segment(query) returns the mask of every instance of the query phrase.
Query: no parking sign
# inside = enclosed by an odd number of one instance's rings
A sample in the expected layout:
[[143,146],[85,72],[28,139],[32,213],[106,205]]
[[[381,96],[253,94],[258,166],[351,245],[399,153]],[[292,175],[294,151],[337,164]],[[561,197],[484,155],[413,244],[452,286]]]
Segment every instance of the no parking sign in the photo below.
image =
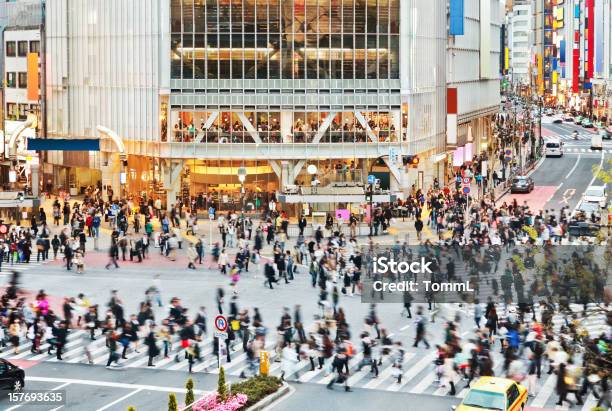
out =
[[227,336],[227,327],[228,325],[226,317],[222,315],[219,315],[215,317],[214,324],[216,329],[215,336],[215,337],[220,338],[226,338]]

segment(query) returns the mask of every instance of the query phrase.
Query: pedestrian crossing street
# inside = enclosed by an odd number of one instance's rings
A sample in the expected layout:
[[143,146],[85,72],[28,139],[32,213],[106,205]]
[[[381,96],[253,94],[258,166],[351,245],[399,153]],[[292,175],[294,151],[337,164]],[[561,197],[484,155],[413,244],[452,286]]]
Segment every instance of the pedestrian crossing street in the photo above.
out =
[[[349,363],[350,369],[348,385],[353,388],[358,388],[439,396],[448,396],[449,386],[440,386],[437,377],[436,368],[433,362],[436,356],[433,346],[437,341],[429,341],[432,346],[429,350],[410,348],[411,339],[404,339],[405,352],[401,382],[397,383],[397,376],[389,358],[383,358],[383,362],[379,369],[379,376],[374,378],[369,365],[358,371],[358,366],[363,357],[358,342],[354,341],[357,352]],[[105,366],[108,358],[108,350],[103,336],[98,336],[95,341],[90,341],[88,331],[76,330],[69,334],[62,361],[56,360],[55,353],[48,355],[46,351],[48,347],[46,343],[41,346],[42,354],[30,352],[31,343],[22,337],[19,351],[16,355],[10,345],[2,349],[0,357],[9,360],[24,360],[54,362],[63,362],[73,364],[88,364],[88,357],[85,350],[86,346],[93,360],[93,366]],[[535,396],[530,401],[530,405],[552,409],[568,409],[554,406],[558,396],[555,392],[556,376],[545,374],[549,367],[543,361],[542,376],[538,381]],[[324,385],[330,382],[333,377],[329,372],[330,360],[320,370],[315,357],[315,371],[310,371],[310,360],[302,360],[295,366],[301,382]],[[231,353],[231,362],[226,362],[226,357],[222,355],[221,364],[228,375],[239,376],[247,367],[247,358],[241,347],[241,341],[237,339]],[[200,344],[202,362],[193,364],[193,373],[204,372],[218,374],[217,357],[213,355],[213,343],[209,340]],[[189,364],[179,352],[180,362],[175,361],[175,356],[180,350],[180,341],[174,341],[169,358],[157,357],[154,362],[156,369],[187,372]],[[147,368],[148,357],[146,347],[141,344],[137,353],[131,346],[128,351],[127,360],[121,360],[120,366],[130,368]],[[604,314],[587,317],[581,324],[592,336],[608,330]],[[270,374],[276,376],[281,375],[281,362],[274,361],[276,341],[268,336],[265,348],[271,355]],[[499,342],[492,349],[495,375],[502,376],[503,356],[499,351]],[[458,378],[455,382],[457,398],[463,398],[467,393],[466,382]],[[574,408],[589,411],[595,405],[594,397],[590,393],[583,408]],[[557,329],[566,321],[561,315],[556,315],[553,320]],[[466,331],[461,335],[464,342],[473,332]],[[290,382],[295,376],[286,376]]]

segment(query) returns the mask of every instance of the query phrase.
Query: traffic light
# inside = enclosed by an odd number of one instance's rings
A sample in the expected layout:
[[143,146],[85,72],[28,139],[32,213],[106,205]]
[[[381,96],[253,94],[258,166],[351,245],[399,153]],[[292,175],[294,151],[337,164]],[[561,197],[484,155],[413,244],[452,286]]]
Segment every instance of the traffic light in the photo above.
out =
[[402,160],[403,161],[403,165],[406,166],[410,167],[417,168],[419,164],[419,157],[416,155],[407,155],[409,156],[404,156]]

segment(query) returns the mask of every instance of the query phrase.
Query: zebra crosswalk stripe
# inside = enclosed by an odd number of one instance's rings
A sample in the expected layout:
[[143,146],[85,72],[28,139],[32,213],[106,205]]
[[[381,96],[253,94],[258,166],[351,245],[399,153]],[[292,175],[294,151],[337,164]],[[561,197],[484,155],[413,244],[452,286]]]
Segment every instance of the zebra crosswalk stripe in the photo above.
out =
[[[349,376],[348,385],[355,388],[398,391],[439,396],[448,396],[449,387],[439,387],[436,383],[436,368],[433,363],[437,355],[435,350],[405,352],[401,384],[397,383],[392,362],[386,357],[379,369],[378,378],[371,378],[371,366],[367,365],[360,370],[357,369],[364,355],[359,351],[349,362]],[[73,363],[85,362],[88,358],[87,351],[91,356],[95,365],[105,365],[108,358],[108,349],[105,344],[105,336],[100,336],[94,341],[89,340],[88,332],[83,330],[75,330],[69,333],[63,355],[63,360],[59,361],[55,356],[46,354],[48,346],[46,342],[41,345],[42,354],[30,352],[31,342],[23,338],[19,347],[20,351],[17,355],[9,346],[0,356],[7,359]],[[534,393],[536,397],[529,401],[533,407],[554,408],[557,397],[555,393],[556,375],[545,374]],[[310,361],[306,359],[296,363],[295,370],[300,374],[299,381],[317,384],[326,384],[332,380],[330,359],[326,360],[323,369],[310,371]],[[188,365],[179,341],[172,343],[168,359],[156,358],[154,362],[156,369],[186,371]],[[193,364],[193,372],[219,373],[212,340],[200,344],[202,361]],[[246,353],[241,349],[241,345],[237,340],[231,363],[227,363],[222,355],[221,361],[228,375],[238,376],[248,365]],[[120,359],[120,365],[127,368],[146,368],[148,360],[148,348],[142,345],[139,352],[135,352],[131,346],[128,350],[126,359]],[[605,312],[581,319],[581,324],[590,334],[595,335],[608,330],[605,320]],[[490,351],[493,358],[495,375],[502,375],[504,357],[499,351],[498,342]],[[456,378],[457,392],[455,398],[464,398],[469,390],[461,384],[461,376]],[[565,322],[565,316],[556,313],[552,320],[554,328],[558,330]],[[269,375],[279,376],[281,372],[282,362],[272,362]],[[275,339],[268,339],[265,347],[274,359],[276,343]],[[585,400],[590,405],[597,404],[591,393]],[[175,363],[177,353],[180,361]],[[536,318],[540,314],[536,308]],[[501,305],[499,313],[503,313]],[[584,411],[591,410],[583,407]]]

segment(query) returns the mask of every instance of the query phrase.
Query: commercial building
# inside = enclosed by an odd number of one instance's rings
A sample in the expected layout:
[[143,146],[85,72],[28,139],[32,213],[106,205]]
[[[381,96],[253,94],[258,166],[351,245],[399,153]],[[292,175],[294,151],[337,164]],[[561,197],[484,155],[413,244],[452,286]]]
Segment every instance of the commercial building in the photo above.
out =
[[447,49],[447,69],[446,76],[449,93],[448,149],[454,154],[448,157],[449,170],[468,161],[472,161],[472,156],[488,151],[492,133],[493,116],[500,110],[500,60],[502,49],[500,32],[505,13],[505,2],[496,0],[480,0],[478,1],[450,1],[449,27],[451,28]]
[[[162,196],[170,206],[178,196],[213,195],[221,207],[244,195],[254,207],[265,204],[271,196],[317,180],[321,186],[335,182],[364,184],[371,171],[380,181],[381,186],[400,196],[413,185],[423,187],[444,176],[446,67],[445,47],[447,34],[444,4],[405,0],[362,1],[358,0],[168,0],[152,3],[145,0],[47,0],[46,40],[48,137],[80,138],[100,136],[98,125],[117,134],[125,146],[128,165],[124,166],[112,143],[105,140],[99,153],[85,151],[67,158],[67,152],[50,152],[54,184],[81,186],[99,183],[137,195]],[[466,120],[491,113],[498,97],[495,87],[498,67],[490,66],[483,76],[483,85],[469,100],[480,105],[466,107]],[[419,154],[421,162],[416,170],[401,167],[402,154]],[[125,170],[127,183],[122,187],[119,177]],[[495,23],[491,23],[491,36],[496,39]],[[239,168],[245,181],[238,178]]]
[[[43,4],[39,1],[0,2],[0,33],[2,40],[0,44],[0,67],[4,81],[2,83],[2,100],[0,111],[2,118],[0,153],[3,157],[9,158],[8,141],[11,135],[22,126],[27,117],[28,113],[33,113],[42,118],[44,88],[41,84],[45,77],[40,75],[44,69],[41,65],[41,52]],[[14,158],[15,164],[3,162],[1,166],[0,183],[5,187],[9,185],[8,172],[9,168],[16,168],[18,179],[24,183],[31,186],[30,178],[32,165],[25,147],[25,140],[21,138],[18,142],[18,156]],[[37,128],[27,128],[21,133],[23,137],[35,137],[40,127],[45,126],[42,121]]]
[[524,2],[515,2],[512,9],[510,19],[510,36],[509,43],[510,53],[511,81],[516,88],[523,85],[529,85],[531,81],[531,54],[533,42],[534,25],[533,8],[530,1]]

